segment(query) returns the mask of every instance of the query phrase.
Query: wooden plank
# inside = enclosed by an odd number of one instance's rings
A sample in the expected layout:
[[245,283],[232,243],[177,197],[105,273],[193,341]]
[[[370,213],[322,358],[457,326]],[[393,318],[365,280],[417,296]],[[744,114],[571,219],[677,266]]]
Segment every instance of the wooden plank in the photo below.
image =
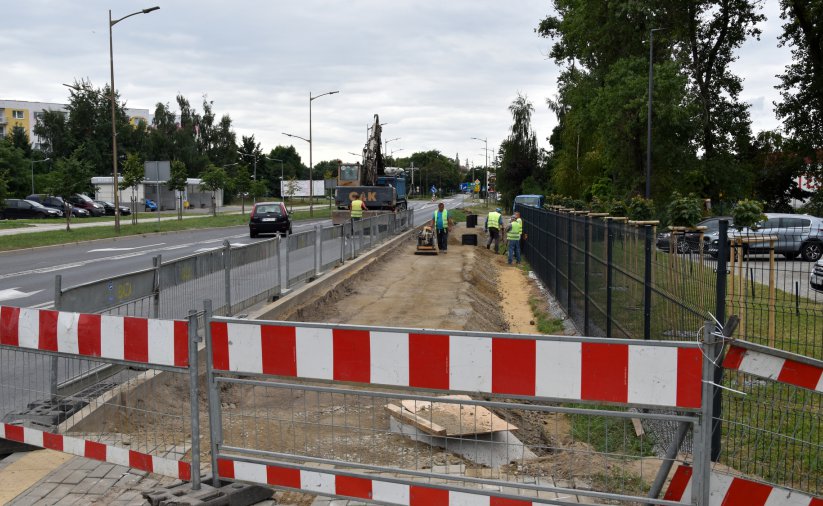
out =
[[[427,422],[430,420],[437,425],[445,428],[448,436],[459,436],[479,434],[486,434],[499,431],[516,430],[517,427],[498,417],[484,407],[473,405],[465,405],[457,403],[432,403],[425,401],[402,400],[401,404],[405,411],[413,413]],[[470,401],[471,397],[464,395],[454,395],[441,397],[460,401]]]
[[392,404],[387,404],[385,407],[389,412],[397,418],[416,427],[417,428],[429,434],[441,436],[446,436],[447,432],[445,428],[439,426],[405,409]]
[[636,418],[632,418],[631,420],[634,427],[635,431],[637,437],[640,437],[644,435],[644,430],[643,428],[640,420]]

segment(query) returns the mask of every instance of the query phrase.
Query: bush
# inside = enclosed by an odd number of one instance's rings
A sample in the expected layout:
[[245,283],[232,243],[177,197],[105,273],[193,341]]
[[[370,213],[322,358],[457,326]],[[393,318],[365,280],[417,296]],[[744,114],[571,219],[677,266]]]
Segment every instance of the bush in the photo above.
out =
[[636,221],[644,221],[653,220],[655,213],[654,204],[651,199],[646,199],[635,195],[629,202],[627,211],[629,219]]
[[669,221],[672,226],[693,227],[702,219],[702,201],[692,193],[685,197],[676,192],[672,192],[671,200],[667,207],[667,212]]
[[753,228],[756,223],[764,220],[767,218],[763,213],[763,204],[758,201],[746,199],[738,202],[732,211],[732,215],[735,227],[740,230],[744,227]]
[[628,215],[627,205],[621,200],[616,200],[612,202],[609,212],[612,216],[619,217],[624,217]]

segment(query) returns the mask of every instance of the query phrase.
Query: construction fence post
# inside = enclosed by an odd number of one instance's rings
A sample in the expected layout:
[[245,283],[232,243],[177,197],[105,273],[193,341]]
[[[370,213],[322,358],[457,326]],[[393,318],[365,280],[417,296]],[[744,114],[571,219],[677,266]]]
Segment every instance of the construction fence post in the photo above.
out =
[[573,284],[572,275],[572,255],[573,251],[572,246],[572,238],[573,226],[570,212],[565,215],[567,223],[566,232],[567,260],[567,305],[566,310],[569,317],[573,317],[572,304],[572,288]]
[[[52,400],[57,400],[58,390],[58,357],[54,355],[49,357],[49,375],[50,395]],[[55,310],[60,311],[61,309],[62,285],[62,276],[58,274],[55,278],[54,305]]]
[[[720,220],[719,225],[717,269],[716,278],[716,320],[722,323],[726,321],[726,300],[728,257],[728,220]],[[712,437],[711,460],[716,462],[719,457],[721,450],[722,425],[720,420],[722,412],[722,389],[717,386],[722,384],[724,371],[722,367],[715,368],[713,395],[713,408],[714,418],[712,428]],[[719,353],[723,353],[722,346]],[[723,357],[719,357],[722,364]]]
[[198,358],[198,343],[201,341],[198,335],[198,316],[196,310],[189,310],[188,317],[188,345],[190,400],[191,430],[192,439],[191,446],[191,476],[192,490],[199,490],[201,481],[200,470],[200,431],[199,408],[199,388],[198,373],[199,369]]
[[224,274],[225,298],[226,310],[224,314],[228,316],[232,315],[231,290],[231,246],[229,240],[224,240],[223,244]]
[[218,444],[222,442],[222,422],[220,414],[221,409],[217,384],[215,380],[216,377],[213,370],[212,356],[212,346],[211,323],[213,314],[211,300],[204,300],[204,328],[205,344],[206,366],[206,383],[208,391],[208,405],[209,419],[210,441],[211,464],[213,479],[213,487],[220,487],[219,473],[217,464]]
[[314,235],[315,235],[313,243],[314,247],[314,277],[316,278],[320,276],[320,271],[322,264],[322,236],[320,233],[320,225],[316,224],[314,228]]
[[699,430],[695,432],[693,444],[694,462],[692,488],[692,504],[708,506],[710,493],[711,453],[713,417],[713,402],[712,395],[716,364],[723,345],[723,339],[714,335],[715,326],[713,322],[706,321],[701,334],[702,364],[701,413],[699,424]]
[[153,293],[153,314],[154,318],[160,318],[160,304],[161,282],[161,277],[162,255],[159,254],[153,258],[153,264],[155,271]]

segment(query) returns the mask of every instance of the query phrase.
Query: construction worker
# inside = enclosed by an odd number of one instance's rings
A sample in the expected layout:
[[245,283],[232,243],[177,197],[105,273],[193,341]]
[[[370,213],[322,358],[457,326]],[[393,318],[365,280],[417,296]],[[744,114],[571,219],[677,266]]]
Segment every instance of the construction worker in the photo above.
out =
[[351,217],[351,234],[354,235],[355,231],[354,222],[362,219],[364,210],[368,210],[364,202],[360,198],[359,194],[355,193],[352,196],[352,200],[349,206]]
[[360,199],[359,195],[355,193],[351,202],[349,206],[349,210],[351,211],[351,216],[352,220],[356,221],[362,219],[364,210],[368,210],[364,202]]
[[486,246],[489,250],[493,241],[495,247],[493,251],[497,254],[499,246],[500,234],[503,224],[502,214],[500,208],[496,208],[496,210],[489,212],[484,230],[488,232],[489,236]]
[[520,240],[522,232],[522,220],[520,220],[519,213],[516,212],[514,216],[512,216],[509,226],[507,228],[508,254],[508,264],[511,265],[514,257],[516,259],[516,263],[519,265],[521,261]]
[[450,226],[453,225],[453,221],[448,217],[448,212],[444,207],[444,203],[440,202],[438,205],[438,210],[434,212],[430,225],[432,229],[436,233],[438,245],[438,249],[444,253],[447,253],[448,234]]

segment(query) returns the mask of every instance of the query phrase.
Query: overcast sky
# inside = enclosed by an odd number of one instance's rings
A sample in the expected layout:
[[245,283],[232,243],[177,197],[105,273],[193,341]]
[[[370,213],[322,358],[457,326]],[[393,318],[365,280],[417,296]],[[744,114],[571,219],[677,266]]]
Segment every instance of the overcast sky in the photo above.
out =
[[[309,138],[309,96],[337,90],[341,93],[312,101],[313,162],[338,158],[354,161],[365,143],[366,127],[377,113],[385,124],[382,139],[401,138],[387,145],[399,158],[421,150],[435,149],[482,166],[485,146],[471,137],[488,138],[488,149],[496,149],[512,122],[507,108],[519,91],[534,104],[533,124],[542,147],[549,148],[546,139],[556,121],[544,102],[556,93],[557,66],[546,57],[551,41],[538,37],[533,30],[552,6],[548,0],[389,0],[280,0],[276,1],[162,0],[122,1],[2,0],[3,28],[0,32],[0,99],[66,103],[69,91],[60,84],[87,77],[96,88],[109,82],[108,8],[115,19],[157,4],[161,10],[130,18],[114,26],[115,84],[129,107],[153,110],[158,101],[174,104],[177,93],[185,95],[199,111],[205,93],[219,115],[230,113],[237,136],[254,134],[266,153],[277,145],[294,145],[308,165],[308,143],[283,136],[282,131]],[[762,40],[747,43],[733,69],[745,79],[743,99],[752,104],[753,131],[776,128],[772,102],[777,100],[775,76],[789,60],[789,50],[776,48],[781,23],[776,0],[766,0]]]

